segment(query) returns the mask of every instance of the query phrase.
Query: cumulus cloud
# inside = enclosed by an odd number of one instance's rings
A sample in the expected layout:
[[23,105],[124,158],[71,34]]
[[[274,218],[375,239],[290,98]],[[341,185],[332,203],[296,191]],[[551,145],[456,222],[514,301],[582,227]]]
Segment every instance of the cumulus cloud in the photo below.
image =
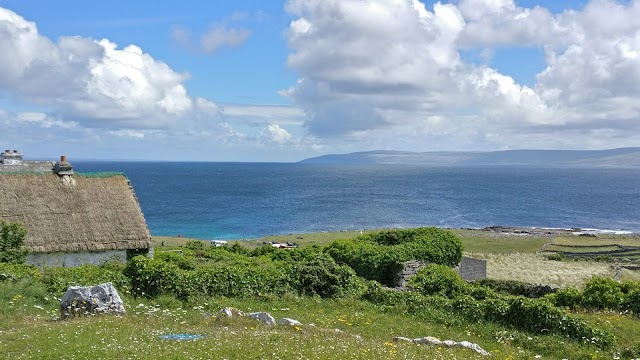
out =
[[[298,82],[281,92],[303,108],[308,116],[306,126],[312,135],[327,138],[340,137],[345,140],[370,138],[371,144],[398,141],[405,148],[415,145],[424,150],[436,150],[435,143],[418,141],[435,135],[447,137],[448,147],[485,149],[533,147],[584,142],[587,147],[601,145],[601,141],[585,139],[585,135],[607,136],[621,146],[637,145],[638,136],[629,138],[628,129],[640,130],[640,86],[640,22],[640,1],[625,3],[609,0],[591,0],[582,11],[572,10],[554,14],[539,6],[531,8],[520,7],[512,0],[462,0],[455,4],[437,2],[431,10],[418,0],[376,0],[350,1],[328,0],[289,0],[285,7],[293,17],[286,36],[291,50],[287,64],[301,75]],[[513,77],[489,66],[465,62],[460,55],[461,51],[470,49],[490,54],[498,47],[536,47],[545,52],[546,68],[539,73],[534,86],[519,84]]]
[[285,129],[281,128],[278,124],[272,124],[263,129],[262,134],[261,132],[261,137],[267,141],[273,142],[279,144],[284,144],[292,140],[292,135]]
[[202,49],[208,53],[212,53],[221,47],[225,46],[232,47],[237,47],[243,44],[248,39],[251,34],[249,30],[241,28],[228,28],[224,25],[220,24],[214,24],[206,34],[204,34],[201,40]]
[[[194,43],[193,36],[190,30],[181,26],[176,26],[171,29],[170,36],[174,42],[182,46],[191,50],[208,54],[212,54],[221,48],[226,47],[237,48],[244,44],[252,34],[250,30],[242,27],[231,27],[222,21],[211,25],[208,31],[201,35],[198,43]],[[239,21],[244,19],[250,15],[244,13],[235,13],[229,18],[233,21]]]
[[97,123],[101,126],[112,126],[107,123],[125,123],[133,127],[161,127],[170,125],[178,118],[192,109],[192,102],[183,84],[189,75],[176,73],[164,63],[153,58],[133,44],[119,50],[116,44],[104,39],[99,41],[78,37],[62,37],[55,43],[39,34],[35,24],[6,9],[0,8],[0,46],[3,50],[0,54],[0,88],[28,101],[55,107],[65,117],[79,121]]
[[[316,146],[301,134],[293,134],[281,126],[300,126],[304,114],[295,108],[283,106],[236,105],[222,106],[208,99],[189,96],[184,84],[190,74],[177,72],[136,45],[121,47],[107,39],[96,40],[82,37],[61,37],[55,42],[39,33],[35,24],[7,9],[0,9],[0,91],[10,102],[16,99],[24,107],[33,106],[34,111],[18,112],[0,108],[0,142],[26,150],[35,147],[56,148],[55,152],[75,149],[84,156],[134,156],[138,158],[177,158],[173,147],[192,148],[191,159],[227,159],[220,151],[228,155],[239,149],[241,154],[228,159],[251,160],[251,152],[259,151],[261,156],[270,156],[272,150],[292,146],[302,149]],[[239,46],[249,35],[248,31],[215,25],[203,38],[203,44],[209,52],[220,46]],[[181,41],[189,41],[191,34],[174,30],[174,37]],[[285,158],[292,158],[295,154],[278,149]],[[167,147],[168,151],[158,151],[159,147]],[[30,152],[30,156],[37,156],[37,152]]]

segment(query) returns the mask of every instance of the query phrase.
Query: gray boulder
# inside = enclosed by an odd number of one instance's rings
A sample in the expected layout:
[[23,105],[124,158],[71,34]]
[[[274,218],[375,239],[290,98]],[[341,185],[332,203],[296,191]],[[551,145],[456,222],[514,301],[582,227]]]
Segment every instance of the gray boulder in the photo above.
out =
[[70,286],[62,298],[60,304],[60,313],[62,319],[75,316],[102,313],[110,313],[121,314],[126,312],[122,300],[117,291],[110,282],[92,286]]
[[301,322],[294,319],[286,318],[282,318],[279,323],[279,325],[294,326],[299,326],[303,324]]
[[266,312],[256,312],[248,314],[248,317],[259,321],[265,324],[266,325],[276,325],[276,321],[274,317],[270,314]]

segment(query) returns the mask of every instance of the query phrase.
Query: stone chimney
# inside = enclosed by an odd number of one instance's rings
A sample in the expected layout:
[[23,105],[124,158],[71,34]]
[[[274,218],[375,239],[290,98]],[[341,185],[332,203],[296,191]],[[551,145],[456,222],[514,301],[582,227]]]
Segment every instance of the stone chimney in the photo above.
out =
[[59,176],[62,183],[66,185],[75,185],[75,180],[73,177],[74,173],[73,168],[69,162],[68,163],[65,155],[62,155],[59,162],[55,163],[53,168],[53,172]]
[[23,161],[23,154],[19,153],[17,152],[19,151],[15,150],[14,149],[12,153],[11,150],[5,150],[5,152],[1,154],[2,156],[2,164],[5,165],[22,165]]

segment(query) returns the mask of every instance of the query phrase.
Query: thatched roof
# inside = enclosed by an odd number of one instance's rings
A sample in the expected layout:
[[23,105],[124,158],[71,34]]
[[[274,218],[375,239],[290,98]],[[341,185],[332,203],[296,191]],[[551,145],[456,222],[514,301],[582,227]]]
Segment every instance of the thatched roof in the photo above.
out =
[[66,252],[135,249],[151,248],[150,234],[134,193],[127,179],[120,174],[102,178],[75,176],[75,186],[64,185],[57,174],[0,174],[0,219],[11,222],[21,222],[27,230],[26,246],[34,252]]
[[0,161],[0,173],[31,173],[36,172],[49,173],[54,166],[55,162],[49,161],[23,161],[19,164],[9,165],[2,164]]

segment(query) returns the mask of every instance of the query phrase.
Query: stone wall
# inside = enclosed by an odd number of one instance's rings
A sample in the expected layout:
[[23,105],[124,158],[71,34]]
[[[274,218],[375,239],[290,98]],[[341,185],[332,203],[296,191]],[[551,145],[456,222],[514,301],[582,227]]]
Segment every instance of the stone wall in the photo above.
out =
[[85,264],[90,264],[99,265],[111,260],[115,260],[125,262],[127,261],[127,254],[126,250],[107,250],[109,251],[93,252],[88,252],[66,253],[59,252],[51,253],[31,253],[27,255],[26,263],[40,267],[76,267]]
[[455,269],[460,275],[463,279],[467,281],[471,281],[483,279],[487,277],[487,261],[482,259],[478,259],[467,257],[463,257],[459,265]]
[[409,261],[405,262],[402,271],[398,277],[397,287],[405,288],[408,283],[409,279],[415,275],[419,269],[427,265],[429,262],[424,262],[418,261],[412,260],[414,261]]
[[[469,281],[477,280],[486,278],[486,260],[478,259],[467,257],[463,257],[459,265],[454,268],[464,280]],[[408,283],[409,279],[417,273],[419,269],[427,265],[429,263],[414,260],[405,262],[402,272],[398,276],[397,287],[401,288],[405,288]]]

